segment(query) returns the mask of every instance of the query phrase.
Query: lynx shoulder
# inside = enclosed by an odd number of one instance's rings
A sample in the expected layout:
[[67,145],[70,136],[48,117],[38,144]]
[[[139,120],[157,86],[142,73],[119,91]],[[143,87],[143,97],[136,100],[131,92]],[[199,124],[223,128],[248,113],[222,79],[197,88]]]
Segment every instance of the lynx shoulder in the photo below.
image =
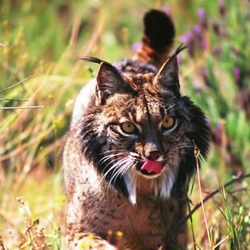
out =
[[66,137],[63,156],[64,181],[68,204],[67,209],[67,232],[66,249],[185,249],[186,239],[186,225],[177,226],[185,216],[186,212],[188,183],[195,170],[196,159],[194,155],[194,146],[198,147],[203,157],[207,154],[210,137],[210,131],[204,113],[186,96],[181,95],[179,81],[177,55],[185,48],[181,45],[174,53],[170,53],[172,47],[175,34],[174,26],[170,17],[160,10],[151,10],[144,15],[144,33],[141,45],[136,55],[131,59],[125,59],[112,64],[100,59],[88,57],[83,60],[100,64],[96,77],[81,90],[75,102],[70,129]]

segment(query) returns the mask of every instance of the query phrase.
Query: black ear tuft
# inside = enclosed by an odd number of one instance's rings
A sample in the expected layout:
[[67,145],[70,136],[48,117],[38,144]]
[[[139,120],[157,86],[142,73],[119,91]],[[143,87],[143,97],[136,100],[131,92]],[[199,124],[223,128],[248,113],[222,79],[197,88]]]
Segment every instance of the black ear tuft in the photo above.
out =
[[98,58],[94,57],[83,57],[79,59],[82,60],[86,62],[90,62],[99,64],[103,62],[106,62]]
[[155,77],[154,82],[159,85],[161,89],[173,92],[174,94],[178,94],[179,92],[180,87],[179,82],[179,68],[178,66],[177,55],[187,47],[182,44],[181,44],[162,66]]
[[182,43],[182,44],[179,45],[172,55],[170,55],[170,58],[176,56],[182,51],[188,47]]

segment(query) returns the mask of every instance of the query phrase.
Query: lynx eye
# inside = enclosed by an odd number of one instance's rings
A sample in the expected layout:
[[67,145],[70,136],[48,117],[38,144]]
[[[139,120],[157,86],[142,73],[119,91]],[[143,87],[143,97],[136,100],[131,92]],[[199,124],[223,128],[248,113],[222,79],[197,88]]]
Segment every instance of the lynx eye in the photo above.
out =
[[137,131],[137,127],[131,122],[123,122],[120,126],[122,131],[127,134],[132,134],[136,132]]
[[175,126],[176,122],[175,118],[171,116],[168,117],[167,117],[163,120],[162,124],[162,128],[165,129],[169,130],[173,128]]

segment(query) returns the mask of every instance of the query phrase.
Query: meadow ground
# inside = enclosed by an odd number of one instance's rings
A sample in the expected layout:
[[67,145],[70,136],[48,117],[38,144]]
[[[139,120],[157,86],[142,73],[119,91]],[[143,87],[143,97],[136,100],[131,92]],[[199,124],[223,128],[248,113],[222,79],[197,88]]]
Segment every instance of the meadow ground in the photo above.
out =
[[[83,84],[93,77],[97,68],[79,60],[80,57],[93,55],[111,62],[133,54],[133,48],[140,40],[142,32],[142,15],[150,8],[162,8],[171,14],[175,22],[177,35],[175,43],[176,48],[182,41],[189,47],[180,55],[181,70],[181,89],[183,93],[191,96],[194,101],[204,109],[213,130],[213,141],[208,159],[204,162],[198,175],[193,179],[190,191],[190,209],[189,224],[190,240],[187,249],[250,249],[250,193],[249,189],[250,135],[250,71],[249,67],[250,49],[249,43],[250,31],[250,0],[207,1],[183,0],[155,1],[151,0],[128,1],[74,0],[33,1],[1,0],[0,5],[0,249],[63,249],[65,195],[63,194],[61,162],[60,157],[64,137],[69,125],[73,101]],[[201,195],[205,201],[201,206]]]

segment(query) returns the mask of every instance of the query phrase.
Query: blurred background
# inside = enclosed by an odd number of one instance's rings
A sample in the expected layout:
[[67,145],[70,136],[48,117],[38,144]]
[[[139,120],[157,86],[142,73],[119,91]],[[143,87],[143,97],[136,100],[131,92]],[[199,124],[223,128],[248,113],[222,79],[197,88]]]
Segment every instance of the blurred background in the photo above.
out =
[[[218,0],[211,1],[199,0],[143,0],[133,1],[69,0],[39,0],[0,0],[0,249],[63,249],[65,195],[63,193],[61,157],[63,137],[68,130],[74,99],[84,84],[94,77],[97,69],[95,65],[84,63],[78,58],[85,56],[95,56],[110,62],[131,56],[141,38],[143,30],[142,19],[144,12],[151,8],[162,9],[171,15],[176,26],[176,34],[175,47],[184,42],[188,47],[179,57],[181,76],[181,90],[183,94],[191,96],[194,102],[203,108],[213,131],[213,141],[208,159],[202,164],[200,177],[201,181],[203,198],[214,192],[214,196],[209,198],[204,204],[206,218],[200,207],[194,212],[189,220],[190,241],[186,249],[250,249],[250,193],[249,189],[250,135],[250,48],[249,44],[250,32],[250,0]],[[190,196],[190,212],[201,201],[198,193],[197,176],[191,181]]]

